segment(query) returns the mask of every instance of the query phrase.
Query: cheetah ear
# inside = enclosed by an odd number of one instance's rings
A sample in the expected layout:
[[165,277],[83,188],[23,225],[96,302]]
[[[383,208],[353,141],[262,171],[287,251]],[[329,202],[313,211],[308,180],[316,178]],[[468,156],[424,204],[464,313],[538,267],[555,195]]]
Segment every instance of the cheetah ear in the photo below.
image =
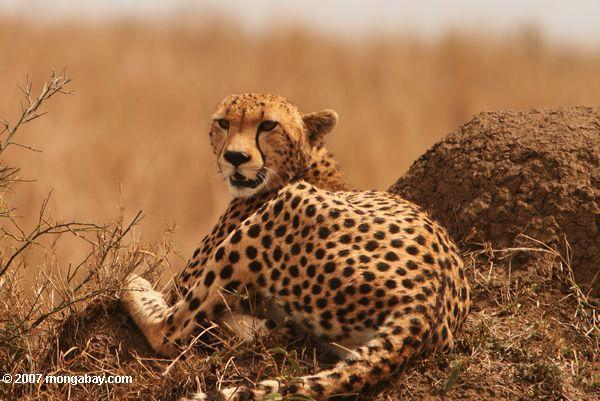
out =
[[338,115],[334,110],[326,109],[321,111],[305,114],[303,116],[303,120],[311,147],[323,146],[323,138],[334,128],[338,121]]

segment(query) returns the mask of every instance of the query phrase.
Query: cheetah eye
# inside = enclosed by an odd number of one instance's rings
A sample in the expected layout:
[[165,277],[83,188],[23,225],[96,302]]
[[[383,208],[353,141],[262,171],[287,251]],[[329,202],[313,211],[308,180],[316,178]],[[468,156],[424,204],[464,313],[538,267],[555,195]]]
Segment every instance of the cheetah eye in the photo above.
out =
[[262,121],[258,127],[258,132],[269,131],[273,130],[278,124],[276,121],[268,120],[264,120],[266,121]]
[[225,130],[229,129],[230,123],[225,119],[219,119],[218,118],[217,123],[219,126],[221,128]]

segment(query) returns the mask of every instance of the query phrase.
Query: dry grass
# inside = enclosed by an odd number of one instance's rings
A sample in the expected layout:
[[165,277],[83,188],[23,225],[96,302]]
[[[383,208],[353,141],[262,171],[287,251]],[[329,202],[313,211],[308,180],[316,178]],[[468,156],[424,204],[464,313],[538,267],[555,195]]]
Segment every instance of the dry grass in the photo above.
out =
[[[29,71],[33,82],[41,82],[51,66],[68,66],[76,85],[77,96],[52,99],[54,111],[19,134],[20,144],[43,150],[42,154],[15,147],[1,156],[5,164],[22,168],[18,176],[12,166],[0,181],[5,215],[24,227],[63,225],[53,215],[75,222],[90,221],[83,229],[52,234],[21,255],[0,280],[0,373],[89,374],[132,375],[132,386],[0,385],[0,399],[89,400],[130,399],[171,400],[192,390],[275,376],[287,380],[330,364],[308,339],[284,340],[277,335],[247,345],[224,333],[216,333],[222,342],[193,348],[175,361],[155,356],[121,310],[116,295],[125,277],[135,268],[157,281],[180,267],[178,249],[186,253],[214,221],[228,197],[215,175],[206,141],[204,122],[217,101],[228,92],[251,90],[274,92],[293,98],[305,111],[331,106],[341,114],[341,125],[329,141],[345,167],[349,181],[360,187],[386,187],[430,144],[474,113],[483,110],[579,104],[600,105],[600,57],[549,48],[530,35],[511,42],[467,39],[455,35],[431,46],[412,39],[390,38],[354,45],[295,31],[279,31],[258,39],[217,28],[153,28],[137,26],[33,28],[14,21],[0,21],[0,49],[6,61],[1,72],[0,110],[14,110],[20,82]],[[598,310],[575,287],[568,262],[554,251],[534,242],[528,249],[493,250],[488,246],[466,255],[476,305],[453,354],[428,356],[367,396],[379,400],[421,399],[592,400],[600,396],[598,365]],[[28,236],[2,238],[2,265]],[[21,176],[39,180],[16,185]],[[512,260],[527,260],[513,270]],[[172,220],[183,225],[174,233]],[[141,222],[140,208],[148,218]]]
[[[548,46],[529,32],[505,42],[484,35],[472,36],[450,35],[439,42],[428,44],[409,37],[376,38],[360,43],[345,42],[294,29],[280,30],[252,38],[228,26],[200,21],[196,27],[169,26],[151,27],[126,22],[109,26],[79,26],[39,27],[13,20],[0,20],[0,50],[4,61],[0,70],[0,115],[12,118],[19,112],[14,100],[20,94],[16,85],[29,73],[33,82],[42,82],[51,68],[68,67],[77,95],[56,100],[49,110],[61,110],[30,126],[23,143],[44,151],[40,154],[23,151],[13,152],[8,160],[22,169],[21,177],[38,181],[20,188],[13,198],[19,215],[32,224],[42,199],[53,189],[49,207],[53,215],[63,218],[100,222],[113,219],[122,203],[126,205],[128,219],[141,209],[148,217],[137,231],[150,241],[159,241],[166,227],[178,226],[173,237],[185,258],[222,210],[229,194],[216,175],[206,136],[206,122],[217,102],[227,94],[240,91],[266,91],[286,95],[308,111],[328,107],[338,110],[341,123],[328,142],[344,168],[349,182],[361,188],[388,188],[422,152],[437,140],[479,111],[581,104],[600,105],[600,53],[588,54]],[[64,245],[65,257],[78,250]]]

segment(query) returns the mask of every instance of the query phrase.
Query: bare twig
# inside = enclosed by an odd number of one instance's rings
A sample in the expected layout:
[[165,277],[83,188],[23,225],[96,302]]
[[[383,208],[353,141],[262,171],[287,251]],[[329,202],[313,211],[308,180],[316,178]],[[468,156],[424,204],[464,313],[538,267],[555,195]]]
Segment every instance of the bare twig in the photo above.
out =
[[59,73],[52,71],[50,78],[44,85],[40,94],[36,98],[32,94],[32,85],[27,76],[25,86],[19,86],[26,98],[27,106],[21,105],[21,114],[16,123],[12,124],[5,120],[0,118],[0,125],[2,129],[0,132],[0,156],[5,149],[12,145],[28,148],[34,150],[33,148],[14,142],[13,137],[21,126],[45,114],[39,110],[43,103],[58,93],[65,94],[72,94],[73,92],[64,88],[71,80],[67,75],[64,69]]

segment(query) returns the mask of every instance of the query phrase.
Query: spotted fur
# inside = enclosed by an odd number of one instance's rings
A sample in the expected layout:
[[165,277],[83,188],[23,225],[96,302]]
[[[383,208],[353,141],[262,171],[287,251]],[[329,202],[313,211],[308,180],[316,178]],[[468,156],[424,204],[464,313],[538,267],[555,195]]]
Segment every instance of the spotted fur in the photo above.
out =
[[[267,379],[254,387],[225,388],[219,394],[220,398],[236,400],[259,400],[270,392],[307,395],[319,400],[332,396],[356,393],[385,379],[422,353],[452,348],[455,336],[470,310],[469,288],[458,251],[446,231],[415,205],[397,196],[383,192],[350,190],[343,184],[337,165],[323,145],[323,138],[335,125],[338,116],[331,110],[303,115],[289,100],[271,95],[244,94],[229,96],[221,103],[212,119],[210,137],[220,173],[232,187],[234,198],[210,234],[206,236],[177,280],[182,298],[171,306],[141,277],[133,277],[122,297],[126,308],[156,351],[170,355],[213,321],[229,327],[246,339],[272,329],[271,319],[280,323],[285,315],[340,356],[340,361],[330,369],[301,378],[293,384],[286,385]],[[225,156],[226,152],[242,152],[244,157],[231,164]],[[259,308],[246,306],[248,298],[259,304]],[[206,394],[198,393],[192,399],[206,399]]]

